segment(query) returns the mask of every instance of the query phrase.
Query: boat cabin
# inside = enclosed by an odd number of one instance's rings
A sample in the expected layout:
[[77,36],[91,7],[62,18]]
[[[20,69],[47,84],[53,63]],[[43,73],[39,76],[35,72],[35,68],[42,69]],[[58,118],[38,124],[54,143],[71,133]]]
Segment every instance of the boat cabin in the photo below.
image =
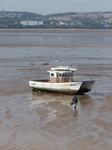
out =
[[51,70],[48,70],[48,71],[50,75],[50,81],[51,83],[55,83],[60,82],[58,83],[65,82],[72,82],[73,80],[73,74],[76,69],[77,68],[72,69],[74,68],[64,67],[64,68],[61,66],[55,68],[51,68]]

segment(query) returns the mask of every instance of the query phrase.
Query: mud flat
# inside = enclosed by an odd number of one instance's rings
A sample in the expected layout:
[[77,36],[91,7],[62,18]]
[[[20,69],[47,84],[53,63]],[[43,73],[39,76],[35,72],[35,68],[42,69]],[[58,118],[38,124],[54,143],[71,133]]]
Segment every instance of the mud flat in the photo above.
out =
[[[14,45],[7,46],[7,41],[5,41],[5,45],[0,46],[0,53],[1,51],[0,60],[0,111],[0,149],[7,150],[35,150],[50,150],[54,149],[59,150],[72,150],[76,149],[81,150],[111,150],[112,148],[112,91],[111,93],[112,86],[111,82],[112,78],[112,48],[107,46],[108,47],[99,46],[93,47],[95,46],[75,46],[77,47],[67,46],[64,42],[64,46],[40,46],[36,45],[30,46],[25,43],[20,43],[20,45],[24,44],[24,46]],[[46,70],[54,64],[54,59],[58,59],[58,63],[55,65],[76,65],[79,69],[77,75],[82,74],[86,78],[90,77],[95,80],[95,85],[92,91],[85,95],[77,95],[79,99],[76,113],[72,106],[71,108],[70,102],[73,97],[72,95],[68,95],[51,93],[40,93],[32,92],[28,84],[28,80],[47,77]],[[24,41],[25,36],[22,36],[23,40]],[[30,37],[32,41],[34,40]],[[15,42],[12,43],[16,44]]]

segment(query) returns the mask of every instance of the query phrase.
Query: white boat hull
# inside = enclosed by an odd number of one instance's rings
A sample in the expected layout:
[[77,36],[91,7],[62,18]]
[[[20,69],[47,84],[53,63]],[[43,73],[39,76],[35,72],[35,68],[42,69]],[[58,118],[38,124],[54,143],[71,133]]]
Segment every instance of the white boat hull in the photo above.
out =
[[91,81],[77,82],[72,82],[56,83],[51,83],[47,80],[31,80],[33,81],[29,81],[29,84],[32,89],[32,90],[36,91],[40,91],[53,92],[62,93],[71,94],[80,93],[84,93],[88,92],[92,89],[94,82],[95,81]]

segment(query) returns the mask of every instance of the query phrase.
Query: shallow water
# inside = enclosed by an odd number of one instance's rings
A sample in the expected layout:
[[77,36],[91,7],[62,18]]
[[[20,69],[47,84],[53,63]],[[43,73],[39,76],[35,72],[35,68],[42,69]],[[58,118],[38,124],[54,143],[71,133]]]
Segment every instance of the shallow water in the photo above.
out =
[[[36,30],[39,32],[35,32],[31,30],[22,32],[15,30],[2,31],[0,33],[0,83],[0,149],[7,150],[18,150],[35,149],[50,150],[54,149],[59,150],[74,150],[74,148],[80,150],[94,149],[99,150],[111,150],[112,144],[112,91],[111,93],[112,86],[111,82],[112,78],[112,46],[110,40],[112,36],[111,30],[102,32],[104,30],[80,30],[72,32],[68,30],[57,31],[47,30]],[[52,65],[75,65],[79,68],[77,71],[77,75],[81,74],[84,75],[83,79],[91,77],[95,81],[95,85],[91,91],[85,95],[78,95],[79,100],[76,112],[73,109],[69,104],[73,96],[71,95],[67,95],[51,93],[33,93],[28,85],[28,81],[32,79],[43,78],[47,78],[48,76],[46,72]],[[39,40],[36,44],[37,39],[42,39],[39,46]],[[30,43],[26,40],[26,36],[30,39]],[[78,40],[74,44],[74,36]],[[54,63],[55,59],[59,60],[57,64]],[[21,37],[22,41],[17,39]],[[47,43],[47,45],[43,44]]]

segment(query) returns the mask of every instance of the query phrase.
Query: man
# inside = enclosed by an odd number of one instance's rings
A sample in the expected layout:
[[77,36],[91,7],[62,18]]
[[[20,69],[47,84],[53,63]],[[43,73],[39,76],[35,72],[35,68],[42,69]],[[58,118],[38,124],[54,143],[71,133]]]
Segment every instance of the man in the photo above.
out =
[[74,103],[74,110],[76,110],[76,108],[78,100],[77,96],[75,95],[70,103],[70,105],[73,105]]

